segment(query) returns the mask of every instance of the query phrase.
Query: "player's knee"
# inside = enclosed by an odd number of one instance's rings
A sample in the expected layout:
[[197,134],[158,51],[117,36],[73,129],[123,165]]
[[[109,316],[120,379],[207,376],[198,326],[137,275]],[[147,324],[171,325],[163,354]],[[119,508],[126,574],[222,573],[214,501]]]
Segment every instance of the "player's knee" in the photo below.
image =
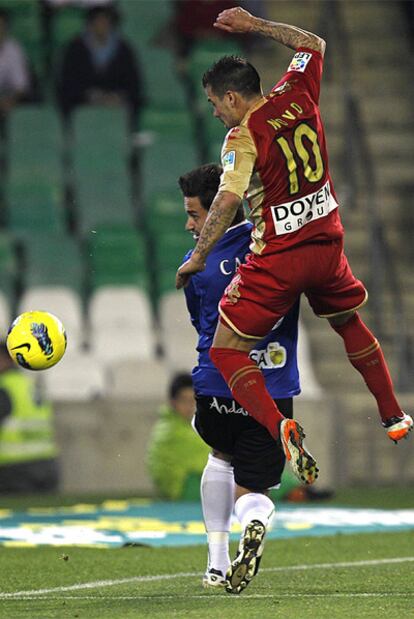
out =
[[334,329],[338,327],[341,327],[346,324],[353,318],[358,315],[357,314],[356,310],[352,310],[350,311],[345,313],[337,316],[334,316],[328,319],[328,320],[330,324]]

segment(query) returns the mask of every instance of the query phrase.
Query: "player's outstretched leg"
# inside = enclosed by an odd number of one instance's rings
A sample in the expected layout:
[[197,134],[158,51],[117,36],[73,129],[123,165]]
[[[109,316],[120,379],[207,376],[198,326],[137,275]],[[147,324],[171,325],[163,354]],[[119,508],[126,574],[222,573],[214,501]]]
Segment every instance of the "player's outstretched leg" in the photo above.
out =
[[248,585],[254,576],[257,574],[264,545],[264,539],[266,531],[265,525],[260,520],[252,520],[245,528],[239,543],[238,552],[227,573],[227,583],[226,591],[230,593],[237,594],[241,593]]
[[397,443],[404,438],[408,438],[409,433],[413,426],[413,421],[411,417],[403,412],[396,398],[390,373],[379,342],[361,319],[357,311],[344,321],[338,324],[334,319],[329,320],[332,327],[343,339],[348,358],[353,367],[362,375],[368,388],[376,399],[381,420],[389,438]]
[[309,485],[313,483],[317,479],[319,470],[316,465],[316,461],[306,448],[303,441],[305,437],[304,431],[297,421],[290,419],[284,419],[280,425],[280,438],[283,450],[288,461],[295,475],[303,482]]
[[396,444],[403,438],[407,439],[410,431],[412,431],[413,427],[413,418],[402,411],[402,417],[393,417],[381,423],[386,430],[388,437]]

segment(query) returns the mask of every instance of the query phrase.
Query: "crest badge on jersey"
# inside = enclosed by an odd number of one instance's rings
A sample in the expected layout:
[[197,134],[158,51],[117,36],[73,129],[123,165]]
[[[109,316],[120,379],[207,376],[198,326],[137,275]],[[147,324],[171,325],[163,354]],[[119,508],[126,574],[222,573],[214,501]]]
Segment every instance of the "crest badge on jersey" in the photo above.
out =
[[297,52],[294,56],[289,66],[288,71],[304,72],[312,56],[312,53],[302,52]]
[[225,172],[234,170],[235,166],[235,161],[236,155],[235,151],[229,151],[224,154],[222,161],[223,171]]

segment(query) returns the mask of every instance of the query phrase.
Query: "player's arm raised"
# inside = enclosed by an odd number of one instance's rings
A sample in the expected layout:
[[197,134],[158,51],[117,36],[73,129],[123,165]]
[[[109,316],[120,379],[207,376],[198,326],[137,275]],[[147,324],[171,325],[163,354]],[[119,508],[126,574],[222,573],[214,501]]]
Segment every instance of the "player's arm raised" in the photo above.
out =
[[237,210],[240,204],[240,197],[232,192],[226,191],[219,191],[215,197],[195,248],[190,258],[178,269],[176,277],[176,288],[179,289],[185,286],[192,275],[200,271],[204,270],[206,258],[216,243],[223,235],[230,225],[234,218]]
[[229,9],[225,10],[219,14],[214,25],[215,27],[231,33],[246,33],[259,34],[266,37],[271,38],[294,50],[303,47],[315,50],[324,55],[326,44],[324,40],[319,36],[301,29],[297,27],[286,24],[274,22],[255,17],[245,10],[239,7]]

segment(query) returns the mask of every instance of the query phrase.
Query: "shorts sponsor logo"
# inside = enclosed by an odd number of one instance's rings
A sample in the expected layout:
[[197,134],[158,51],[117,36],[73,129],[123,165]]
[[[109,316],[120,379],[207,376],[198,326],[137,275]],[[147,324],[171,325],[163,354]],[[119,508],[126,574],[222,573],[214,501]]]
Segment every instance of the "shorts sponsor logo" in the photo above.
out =
[[259,350],[253,349],[250,353],[250,358],[257,364],[260,369],[271,369],[284,367],[286,365],[287,357],[287,353],[286,348],[280,345],[279,342],[270,342],[265,350]]
[[315,192],[287,203],[282,204],[270,207],[275,228],[276,234],[284,234],[294,232],[300,229],[311,221],[327,216],[332,211],[338,207],[338,205],[331,192],[329,179],[325,185]]
[[220,414],[240,414],[248,417],[248,412],[243,408],[238,405],[236,407],[236,403],[233,399],[230,407],[225,404],[220,403],[217,397],[213,397],[210,406],[210,410],[216,410]]
[[312,56],[312,53],[301,52],[297,52],[294,56],[289,66],[288,71],[304,72]]
[[224,172],[233,171],[235,167],[235,162],[236,154],[234,150],[226,152],[223,156],[222,161],[223,170]]

